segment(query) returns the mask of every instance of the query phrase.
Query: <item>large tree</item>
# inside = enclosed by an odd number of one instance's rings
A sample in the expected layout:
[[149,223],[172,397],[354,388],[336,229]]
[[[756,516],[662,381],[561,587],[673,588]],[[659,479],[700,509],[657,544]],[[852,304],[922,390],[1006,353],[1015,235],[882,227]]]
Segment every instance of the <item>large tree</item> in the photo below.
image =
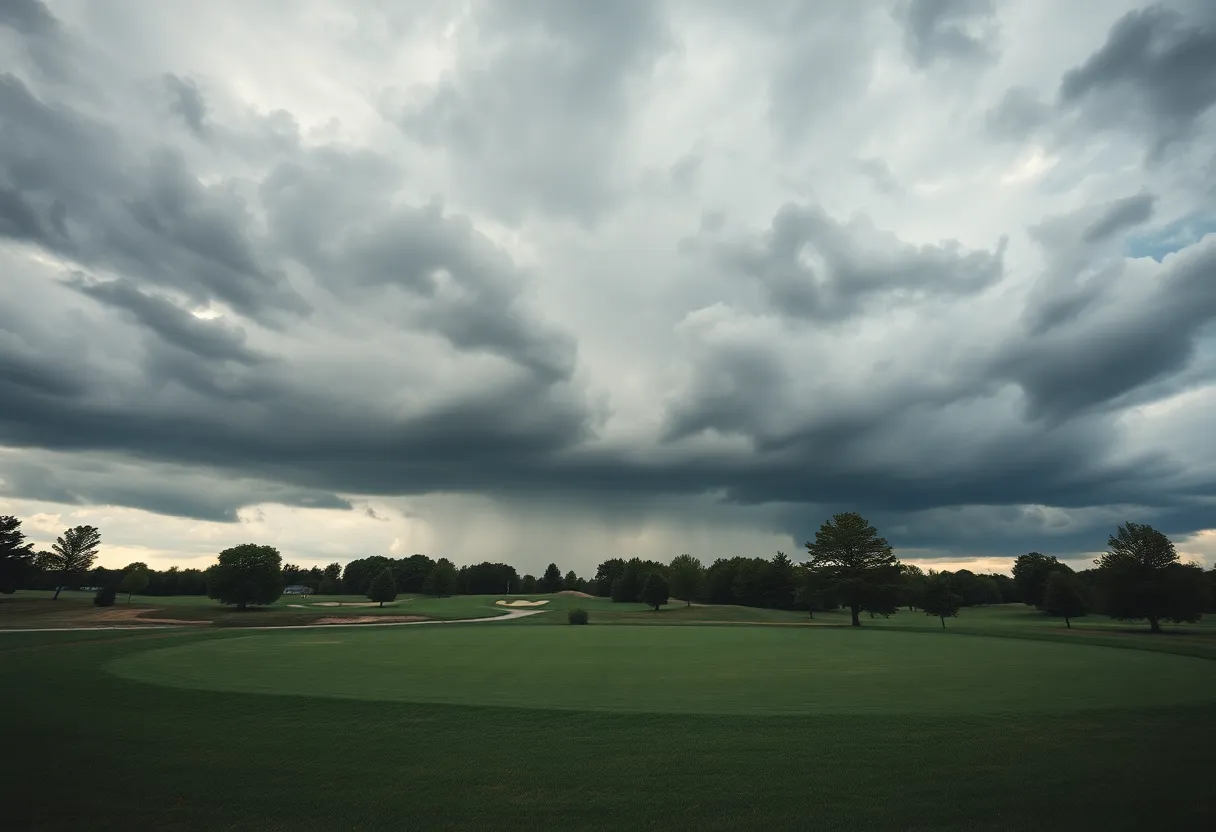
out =
[[698,597],[705,579],[705,570],[700,561],[690,554],[681,554],[672,559],[669,570],[669,584],[671,593],[677,598],[685,600],[687,606],[691,606],[691,601]]
[[14,516],[0,515],[0,593],[12,594],[24,583],[33,565],[33,553],[32,544],[25,541],[25,536],[21,528],[21,520]]
[[625,567],[625,560],[618,558],[612,558],[598,565],[595,575],[592,580],[594,587],[594,594],[600,597],[608,597],[612,594],[612,590],[616,580],[623,574]]
[[67,529],[53,544],[48,558],[43,561],[44,567],[56,575],[56,589],[52,600],[57,599],[63,587],[77,579],[92,567],[97,556],[101,539],[99,529],[88,524]]
[[369,599],[378,603],[381,608],[386,601],[390,602],[396,599],[398,592],[392,568],[385,568],[373,580],[367,593]]
[[445,558],[440,558],[425,579],[422,590],[424,594],[436,596],[448,596],[456,594],[457,588],[457,571],[453,563]]
[[1047,556],[1035,551],[1015,558],[1012,574],[1023,602],[1039,609],[1043,609],[1043,598],[1048,578],[1051,572],[1060,570],[1069,572],[1073,571],[1054,556]]
[[963,603],[963,597],[957,592],[955,578],[947,572],[930,574],[926,579],[921,596],[921,607],[926,614],[939,617],[943,629],[945,629],[945,618],[956,616]]
[[562,574],[556,563],[550,563],[544,572],[540,580],[540,591],[543,593],[554,593],[562,590]]
[[647,575],[643,584],[641,592],[641,599],[646,605],[652,607],[656,611],[669,600],[669,589],[667,581],[661,574],[652,572]]
[[1172,542],[1166,535],[1148,525],[1126,522],[1108,540],[1108,551],[1097,562],[1100,582],[1104,592],[1106,611],[1111,617],[1126,620],[1147,619],[1152,632],[1159,632],[1161,620],[1180,622],[1197,621],[1201,616],[1205,602],[1206,589],[1201,567],[1181,564]]
[[283,589],[282,559],[278,549],[266,545],[242,544],[222,551],[218,556],[218,562],[207,571],[207,595],[223,603],[235,605],[242,610],[249,605],[269,605],[280,597]]
[[891,612],[899,591],[901,575],[900,564],[886,540],[857,512],[838,513],[816,532],[814,542],[805,543],[809,553],[808,567],[814,571],[824,586],[829,588],[851,612],[852,626],[860,626],[860,610],[884,613]]
[[1086,603],[1079,579],[1074,575],[1057,569],[1049,575],[1044,595],[1044,608],[1049,614],[1063,616],[1067,628],[1071,629],[1071,618],[1086,614]]
[[127,593],[127,602],[130,602],[132,594],[143,591],[148,587],[151,578],[150,571],[142,564],[133,564],[124,571],[118,590]]
[[612,585],[611,597],[614,602],[636,602],[640,599],[640,595],[644,578],[643,569],[643,563],[640,558],[635,557],[626,562],[622,571]]

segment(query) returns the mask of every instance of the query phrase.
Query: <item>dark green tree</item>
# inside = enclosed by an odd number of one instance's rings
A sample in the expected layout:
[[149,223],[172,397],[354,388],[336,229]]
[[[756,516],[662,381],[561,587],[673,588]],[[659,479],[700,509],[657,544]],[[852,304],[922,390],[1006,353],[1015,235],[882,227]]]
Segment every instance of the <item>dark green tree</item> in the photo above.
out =
[[323,569],[323,578],[328,578],[336,583],[340,581],[342,572],[342,565],[336,562],[328,565]]
[[54,573],[56,580],[55,594],[51,600],[57,600],[63,587],[77,580],[92,567],[96,559],[101,540],[100,533],[96,527],[85,525],[69,528],[53,544],[44,568]]
[[700,596],[701,591],[705,578],[705,571],[699,559],[689,554],[681,554],[672,559],[669,569],[669,582],[671,593],[677,598],[685,600],[686,606],[690,606],[692,601]]
[[582,582],[575,571],[571,570],[564,576],[562,583],[562,589],[569,591],[579,591]]
[[594,594],[600,597],[610,597],[616,580],[623,574],[625,567],[625,560],[618,558],[612,558],[600,564],[593,579],[594,589]]
[[901,602],[908,607],[909,611],[914,611],[920,606],[927,580],[926,574],[919,566],[908,564],[901,564]]
[[94,605],[100,607],[106,607],[113,606],[116,600],[117,590],[115,586],[111,583],[106,583],[99,588],[95,593],[93,601]]
[[1199,620],[1206,602],[1206,588],[1201,567],[1180,564],[1174,545],[1167,536],[1150,526],[1128,522],[1120,526],[1115,534],[1108,538],[1108,552],[1096,561],[1107,613],[1111,617],[1125,620],[1148,619],[1152,633],[1160,632],[1160,621],[1191,622]]
[[943,629],[945,629],[945,618],[957,616],[963,600],[961,595],[956,591],[953,578],[949,573],[933,573],[927,577],[921,599],[921,607],[925,613],[939,617]]
[[142,592],[148,587],[151,577],[149,570],[141,564],[134,564],[125,569],[117,590],[128,594],[127,602],[130,602],[132,594]]
[[337,580],[328,576],[323,577],[318,586],[318,594],[327,595],[335,595],[340,594],[341,587]]
[[669,598],[669,589],[667,581],[661,574],[651,573],[646,576],[641,592],[642,601],[648,606],[652,607],[654,611],[658,611],[660,606],[665,605]]
[[898,597],[901,573],[900,564],[886,540],[857,512],[838,513],[815,533],[815,541],[806,543],[810,556],[808,564],[824,586],[829,588],[850,611],[852,626],[860,626],[859,612],[864,609],[884,614],[894,611],[894,604]]
[[523,594],[533,594],[537,592],[537,580],[534,575],[524,575],[520,582],[519,591]]
[[251,605],[269,605],[280,597],[283,589],[282,559],[278,549],[266,545],[242,544],[222,551],[218,556],[218,562],[207,571],[207,595],[225,604],[235,605],[242,610]]
[[1072,571],[1067,565],[1060,562],[1053,556],[1047,556],[1035,551],[1015,558],[1012,574],[1023,602],[1038,609],[1043,609],[1043,598],[1049,574],[1057,570]]
[[366,595],[370,600],[378,602],[381,609],[385,602],[390,602],[396,599],[398,593],[393,569],[385,568],[373,580]]
[[27,543],[21,527],[21,520],[14,516],[0,515],[0,593],[12,594],[25,583],[33,569],[34,557],[32,543]]
[[1071,628],[1071,618],[1083,616],[1087,612],[1085,600],[1079,580],[1075,575],[1057,569],[1049,575],[1044,595],[1044,608],[1049,614],[1062,616],[1066,623],[1066,627]]
[[555,563],[550,563],[541,577],[539,586],[542,593],[554,593],[560,591],[562,587],[562,574]]
[[623,570],[618,578],[613,582],[611,597],[614,602],[625,602],[630,603],[640,601],[643,577],[641,559],[635,557],[626,562]]
[[424,594],[440,597],[454,595],[457,590],[457,571],[453,563],[445,558],[440,558],[425,579],[422,590]]

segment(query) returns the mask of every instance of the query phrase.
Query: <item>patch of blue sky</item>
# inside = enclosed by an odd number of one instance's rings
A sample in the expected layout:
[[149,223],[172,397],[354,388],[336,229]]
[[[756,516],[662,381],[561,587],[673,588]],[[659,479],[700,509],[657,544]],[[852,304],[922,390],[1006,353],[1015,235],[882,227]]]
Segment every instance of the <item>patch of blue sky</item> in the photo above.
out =
[[1127,256],[1135,258],[1149,257],[1159,262],[1163,260],[1167,255],[1188,247],[1210,233],[1216,233],[1216,214],[1206,213],[1193,213],[1165,225],[1137,234],[1131,235],[1126,239],[1125,248]]

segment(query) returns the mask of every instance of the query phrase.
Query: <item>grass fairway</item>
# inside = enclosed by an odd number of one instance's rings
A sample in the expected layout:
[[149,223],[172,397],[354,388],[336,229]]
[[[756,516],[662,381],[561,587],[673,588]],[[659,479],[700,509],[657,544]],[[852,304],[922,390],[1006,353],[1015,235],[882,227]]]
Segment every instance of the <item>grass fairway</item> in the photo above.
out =
[[[7,717],[0,771],[5,830],[143,829],[697,830],[1029,830],[1208,829],[1216,813],[1211,780],[1216,761],[1216,668],[1205,632],[1174,634],[1161,639],[1114,630],[1100,639],[1066,634],[1035,616],[1020,626],[1014,610],[968,613],[957,623],[985,636],[935,630],[936,622],[903,613],[859,631],[789,626],[789,619],[758,620],[759,626],[654,626],[658,622],[725,621],[744,614],[696,607],[626,623],[584,627],[544,626],[562,612],[513,621],[361,630],[350,628],[252,632],[207,628],[134,632],[7,633],[0,636],[0,677]],[[628,621],[641,610],[606,611],[592,621]],[[1157,653],[1156,645],[1195,656]]]
[[1216,702],[1216,662],[1150,652],[1016,639],[954,637],[834,628],[625,627],[441,627],[335,631],[297,630],[194,643],[135,654],[111,665],[113,673],[140,681],[211,690],[433,703],[558,709],[739,714],[981,713],[999,711],[1070,711],[1106,707],[1196,705]]

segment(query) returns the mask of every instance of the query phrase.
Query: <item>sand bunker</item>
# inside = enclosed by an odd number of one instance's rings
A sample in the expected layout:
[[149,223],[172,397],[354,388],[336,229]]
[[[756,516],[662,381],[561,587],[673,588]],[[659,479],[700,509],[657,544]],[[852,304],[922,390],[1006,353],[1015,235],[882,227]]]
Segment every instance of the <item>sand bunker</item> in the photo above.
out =
[[558,596],[585,598],[594,598],[595,596],[585,592],[570,590],[566,590],[564,591],[560,591],[554,594]]
[[547,604],[549,600],[521,600],[496,600],[496,605],[511,607],[532,607],[541,606]]
[[329,617],[320,619],[312,623],[321,625],[328,624],[364,624],[417,621],[425,620],[425,616],[344,616],[340,617]]
[[320,602],[310,605],[321,607],[375,607],[379,606],[378,602],[370,601],[368,602]]

